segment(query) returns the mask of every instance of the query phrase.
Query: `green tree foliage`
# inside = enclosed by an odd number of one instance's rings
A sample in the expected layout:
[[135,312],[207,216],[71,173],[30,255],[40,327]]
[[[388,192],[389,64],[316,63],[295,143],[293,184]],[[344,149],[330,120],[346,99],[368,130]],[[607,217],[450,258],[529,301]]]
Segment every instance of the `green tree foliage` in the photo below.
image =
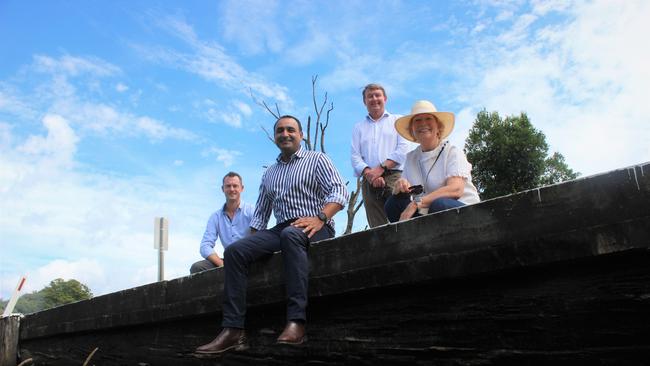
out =
[[20,313],[27,314],[35,312],[46,309],[46,308],[42,293],[39,291],[33,291],[35,292],[25,294],[20,297],[17,302],[15,307],[14,312]]
[[46,307],[49,308],[77,301],[89,299],[93,296],[89,288],[85,285],[76,280],[72,279],[67,281],[59,278],[51,281],[49,286],[47,286],[42,290],[44,302]]
[[465,150],[468,160],[473,164],[472,175],[482,198],[486,199],[509,194],[543,185],[555,183],[578,177],[578,173],[573,172],[566,164],[562,155],[556,152],[551,157],[547,157],[548,147],[544,134],[533,127],[526,114],[522,113],[518,116],[509,116],[503,119],[495,112],[489,113],[484,110],[479,112],[465,144]]
[[556,152],[553,155],[545,160],[545,170],[543,174],[540,179],[541,185],[548,185],[565,181],[577,178],[579,174],[568,167],[563,156],[560,153]]
[[[19,313],[27,314],[82,300],[89,299],[93,297],[92,293],[88,287],[78,281],[73,279],[66,281],[62,279],[55,279],[47,286],[39,291],[35,291],[21,296],[18,300],[15,307],[14,312]],[[0,306],[3,311],[8,301],[2,300]]]

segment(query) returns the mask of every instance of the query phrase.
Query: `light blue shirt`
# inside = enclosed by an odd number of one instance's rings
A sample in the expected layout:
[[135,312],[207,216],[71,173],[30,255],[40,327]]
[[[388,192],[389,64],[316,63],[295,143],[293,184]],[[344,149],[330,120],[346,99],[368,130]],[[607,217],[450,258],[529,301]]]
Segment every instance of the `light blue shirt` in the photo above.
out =
[[224,250],[230,244],[246,236],[250,233],[250,223],[253,217],[255,206],[244,202],[240,202],[240,206],[236,211],[232,221],[228,216],[225,210],[225,205],[220,209],[212,214],[209,219],[200,246],[200,253],[203,258],[207,258],[210,255],[216,253],[214,249],[215,243],[218,237]]

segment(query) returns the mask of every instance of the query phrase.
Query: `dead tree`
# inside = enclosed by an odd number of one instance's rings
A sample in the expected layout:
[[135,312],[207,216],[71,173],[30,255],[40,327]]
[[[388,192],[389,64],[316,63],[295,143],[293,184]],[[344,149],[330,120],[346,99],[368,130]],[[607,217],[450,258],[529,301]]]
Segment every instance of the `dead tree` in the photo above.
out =
[[[312,123],[312,115],[307,116],[306,131],[303,140],[307,149],[315,151],[319,148],[321,152],[326,153],[325,144],[325,132],[329,125],[330,117],[330,113],[334,110],[333,102],[330,101],[328,106],[328,95],[326,91],[321,104],[317,101],[316,88],[318,74],[312,77],[312,100],[315,114],[315,118],[313,136],[311,131]],[[362,200],[358,203],[361,181],[359,176],[356,180],[356,190],[351,191],[348,203],[347,214],[347,224],[344,234],[351,233],[355,216],[363,202]],[[263,100],[258,100],[254,95],[252,89],[249,89],[252,100],[269,113],[277,120],[281,115],[279,106],[276,102],[273,109]],[[275,143],[273,136],[264,126],[260,126],[266,134],[268,139]]]
[[356,177],[356,189],[350,192],[350,196],[349,198],[347,212],[346,210],[347,216],[347,222],[346,229],[344,234],[348,234],[352,232],[352,229],[355,216],[362,205],[364,200],[360,200],[358,204],[355,204],[361,191],[361,177]]

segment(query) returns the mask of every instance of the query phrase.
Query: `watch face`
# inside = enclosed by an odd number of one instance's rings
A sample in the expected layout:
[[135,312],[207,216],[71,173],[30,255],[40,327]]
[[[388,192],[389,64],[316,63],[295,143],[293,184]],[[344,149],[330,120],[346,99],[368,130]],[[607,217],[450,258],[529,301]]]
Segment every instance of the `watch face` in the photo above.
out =
[[322,212],[318,214],[318,218],[322,221],[325,222],[327,222],[327,216]]

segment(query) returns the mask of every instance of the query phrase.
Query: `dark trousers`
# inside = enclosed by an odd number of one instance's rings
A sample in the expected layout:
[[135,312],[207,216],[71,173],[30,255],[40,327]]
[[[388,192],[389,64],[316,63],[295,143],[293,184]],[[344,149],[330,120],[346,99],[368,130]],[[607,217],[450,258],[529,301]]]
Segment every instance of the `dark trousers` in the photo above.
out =
[[333,237],[335,231],[327,225],[309,239],[302,229],[291,226],[289,221],[267,230],[262,230],[250,236],[241,239],[227,247],[224,253],[224,266],[225,274],[222,327],[245,328],[247,280],[250,264],[262,257],[281,251],[283,259],[287,299],[287,320],[305,321],[308,292],[308,276],[309,272],[308,251],[309,243]]
[[217,266],[210,261],[206,259],[200,261],[198,261],[192,264],[191,268],[190,269],[190,274],[192,274],[212,269],[218,268]]
[[[387,218],[391,223],[399,221],[400,215],[410,203],[410,197],[407,195],[393,195],[388,198],[384,207]],[[435,200],[430,204],[428,213],[432,213],[456,207],[464,206],[465,204],[457,200],[449,198],[440,198]],[[422,216],[416,211],[412,217]]]
[[386,186],[382,188],[375,188],[364,177],[361,188],[364,207],[369,227],[372,228],[382,225],[387,224],[388,222],[384,212],[384,206],[387,200],[392,194],[393,188],[396,182],[401,176],[401,171],[397,171],[387,171],[383,176],[386,183]]

